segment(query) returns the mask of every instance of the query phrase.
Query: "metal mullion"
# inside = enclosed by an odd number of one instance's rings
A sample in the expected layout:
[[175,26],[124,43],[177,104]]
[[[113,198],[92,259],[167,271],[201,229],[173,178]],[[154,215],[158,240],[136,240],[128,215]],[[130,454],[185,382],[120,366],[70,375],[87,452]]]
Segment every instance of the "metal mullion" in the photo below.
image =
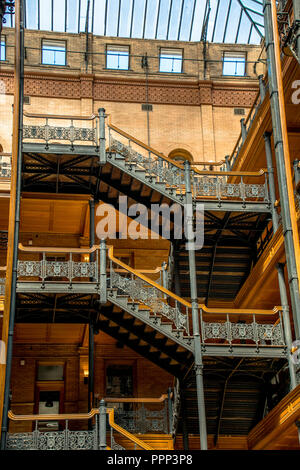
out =
[[120,20],[121,10],[121,0],[119,0],[118,15],[117,31],[117,37],[119,37]]
[[81,0],[79,0],[78,7],[78,34],[80,31],[80,22],[81,6]]
[[256,23],[252,18],[248,11],[247,7],[245,7],[241,0],[237,0],[241,7],[244,11],[246,15],[250,21],[254,26],[254,27],[258,33],[260,37],[264,37],[263,36],[259,29],[257,28]]
[[94,13],[95,7],[95,0],[92,0],[92,20],[91,31],[93,34],[94,30],[94,19],[95,11]]
[[249,45],[251,37],[253,28],[253,23],[250,28],[248,39],[247,43],[248,42]]
[[105,7],[104,22],[104,36],[106,35],[107,23],[107,16],[108,4],[108,0],[105,0]]
[[237,42],[240,29],[241,20],[244,12],[244,11],[241,7],[241,10],[238,24],[237,29],[235,41],[236,44]]
[[65,29],[64,27],[65,31],[66,33],[67,31],[67,19],[68,7],[67,9],[68,4],[68,0],[65,0]]
[[145,0],[144,18],[143,23],[143,27],[142,38],[144,38],[145,34],[146,19],[147,15],[148,0]]
[[178,29],[177,41],[178,39],[179,41],[180,35],[182,22],[183,12],[185,0],[181,0],[181,4],[180,19]]
[[40,0],[38,0],[38,30],[40,30]]
[[155,39],[157,39],[158,28],[159,20],[160,10],[161,4],[161,0],[158,0],[159,4],[158,2],[158,8],[156,22],[155,35]]
[[223,42],[224,44],[225,40],[227,29],[229,17],[232,4],[232,0],[230,0],[228,8],[227,15],[225,23],[223,38],[222,42]]
[[169,35],[170,20],[171,16],[172,8],[172,0],[170,0],[169,5],[169,12],[168,21],[167,30],[166,39],[168,39]]
[[218,17],[219,8],[220,2],[220,0],[218,0],[218,1],[215,17],[214,25],[213,29],[211,42],[213,42],[214,38],[215,30]]
[[131,17],[130,32],[130,38],[132,37],[133,21],[134,14],[135,0],[132,0],[132,6]]
[[53,25],[54,21],[53,23],[54,11],[54,0],[51,0],[51,31],[53,31]]
[[[194,23],[195,10],[196,4],[196,0],[194,0],[192,16],[191,20],[190,33],[189,37],[189,41],[191,41],[192,32]],[[206,11],[208,3],[208,0],[206,2],[205,12]]]

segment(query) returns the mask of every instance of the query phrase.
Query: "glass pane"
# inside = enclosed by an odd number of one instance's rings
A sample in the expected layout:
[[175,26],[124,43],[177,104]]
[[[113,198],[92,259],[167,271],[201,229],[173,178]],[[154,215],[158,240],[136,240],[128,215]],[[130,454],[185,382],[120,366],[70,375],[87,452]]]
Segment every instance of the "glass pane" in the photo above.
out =
[[37,380],[41,381],[58,380],[63,380],[63,369],[64,369],[63,365],[40,365],[38,368],[38,375]]
[[47,44],[43,43],[42,58],[42,63],[44,64],[57,65],[66,65],[66,55],[65,46],[61,45],[51,44]]
[[53,30],[55,31],[64,32],[65,30],[65,1],[67,0],[54,0],[53,3]]
[[1,62],[2,61],[6,60],[6,55],[5,40],[1,40],[0,58]]
[[116,397],[133,396],[133,371],[131,366],[121,365],[112,366],[107,366],[107,370],[106,374],[107,376],[106,391],[106,395],[110,397]]
[[235,75],[240,76],[244,76],[245,74],[245,57],[232,57],[226,56],[228,57],[224,57],[223,66],[223,75],[229,75],[233,76]]
[[27,0],[26,5],[26,27],[29,29],[37,29],[38,27],[38,0]]
[[115,49],[107,49],[106,66],[107,68],[116,69],[128,70],[129,64],[129,52],[127,51],[123,51]]
[[73,33],[78,32],[78,18],[79,0],[67,0],[67,32],[69,32]]
[[182,71],[182,56],[181,56],[177,53],[165,52],[161,52],[160,57],[160,66],[159,71],[162,72],[166,72],[181,73]]
[[43,0],[40,4],[40,29],[43,30],[51,30],[51,23],[52,18],[51,10],[52,12],[51,5],[51,0]]

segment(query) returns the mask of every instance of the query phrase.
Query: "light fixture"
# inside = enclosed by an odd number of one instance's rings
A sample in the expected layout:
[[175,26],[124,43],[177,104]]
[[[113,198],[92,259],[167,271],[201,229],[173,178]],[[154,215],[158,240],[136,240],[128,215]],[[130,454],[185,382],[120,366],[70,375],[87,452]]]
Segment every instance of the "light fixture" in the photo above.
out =
[[84,370],[83,372],[84,378],[84,383],[85,385],[88,384],[89,372],[88,370]]

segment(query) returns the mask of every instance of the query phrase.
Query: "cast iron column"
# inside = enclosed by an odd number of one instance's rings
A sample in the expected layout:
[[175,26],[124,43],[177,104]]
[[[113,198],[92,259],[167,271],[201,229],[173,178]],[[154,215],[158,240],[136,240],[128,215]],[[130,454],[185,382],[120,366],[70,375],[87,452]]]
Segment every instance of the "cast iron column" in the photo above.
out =
[[191,184],[190,165],[188,161],[185,161],[185,178],[186,200],[185,215],[186,219],[187,237],[189,247],[188,251],[189,257],[190,292],[191,296],[193,333],[194,343],[194,354],[195,362],[194,366],[195,370],[197,394],[198,410],[199,426],[201,450],[207,450],[207,438],[206,419],[204,394],[203,371],[203,367],[199,321],[199,314],[197,294],[196,269],[195,254],[195,250],[193,246],[192,236],[193,232],[193,201],[191,189]]
[[275,205],[276,198],[275,187],[274,176],[274,172],[271,147],[270,134],[269,132],[265,132],[263,136],[265,141],[265,148],[267,164],[268,174],[269,190],[271,205],[272,215],[273,229],[273,233],[277,232],[278,226],[278,216],[277,211]]

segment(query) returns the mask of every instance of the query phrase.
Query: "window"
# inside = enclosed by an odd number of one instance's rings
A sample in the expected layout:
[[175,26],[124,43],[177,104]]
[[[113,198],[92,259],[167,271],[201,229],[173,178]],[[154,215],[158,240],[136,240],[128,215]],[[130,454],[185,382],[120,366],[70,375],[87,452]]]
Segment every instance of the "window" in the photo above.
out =
[[187,150],[183,149],[176,149],[172,151],[171,151],[169,155],[169,158],[179,163],[181,163],[183,164],[186,160],[191,161],[193,161],[193,157],[192,156]]
[[129,47],[127,46],[113,45],[107,45],[106,52],[106,68],[112,69],[123,70],[128,70],[129,68]]
[[159,71],[161,72],[182,73],[182,50],[180,49],[161,49],[160,52],[160,58]]
[[47,65],[53,65],[62,66],[66,65],[66,43],[63,41],[58,41],[42,40],[42,64]]
[[0,53],[0,59],[1,61],[5,61],[6,59],[6,43],[5,38],[1,38]]
[[243,76],[245,75],[246,63],[246,55],[242,53],[229,52],[225,52],[223,58],[223,75],[232,76]]
[[62,365],[39,365],[38,367],[38,371],[37,380],[40,381],[63,380],[64,378],[64,366]]

